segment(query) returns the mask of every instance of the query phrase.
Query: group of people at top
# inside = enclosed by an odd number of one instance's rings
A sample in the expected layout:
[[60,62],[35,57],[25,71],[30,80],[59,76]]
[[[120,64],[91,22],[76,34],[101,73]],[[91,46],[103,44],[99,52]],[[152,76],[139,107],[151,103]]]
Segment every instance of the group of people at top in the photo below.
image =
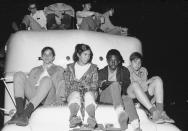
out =
[[[35,67],[27,74],[23,72],[16,72],[14,75],[14,91],[16,106],[16,112],[12,118],[6,124],[15,124],[20,126],[24,126],[28,125],[30,116],[37,107],[42,106],[57,106],[57,102],[60,105],[67,103],[70,111],[70,128],[73,128],[77,126],[81,126],[83,122],[82,116],[77,115],[79,110],[88,114],[87,122],[89,128],[96,128],[98,125],[94,115],[97,108],[97,104],[112,104],[117,115],[118,121],[122,130],[126,130],[129,122],[135,131],[141,131],[140,126],[139,119],[134,101],[137,100],[145,109],[153,122],[157,123],[170,122],[175,122],[170,118],[168,117],[164,110],[163,83],[160,77],[156,76],[148,79],[148,73],[146,68],[142,67],[142,56],[139,52],[135,52],[130,55],[130,65],[126,67],[122,65],[124,61],[119,51],[115,49],[110,49],[106,55],[107,65],[103,68],[99,70],[96,64],[92,63],[93,55],[94,55],[89,45],[81,43],[76,45],[73,57],[74,62],[67,65],[66,69],[53,63],[56,55],[54,49],[51,47],[44,47],[41,52],[42,65]],[[27,104],[25,104],[27,99]]]
[[82,8],[84,8],[80,11],[76,11],[76,13],[74,13],[74,9],[70,6],[63,3],[57,3],[50,5],[42,10],[37,10],[37,6],[36,3],[29,3],[28,6],[28,10],[30,13],[29,15],[25,15],[21,22],[22,23],[17,24],[13,22],[12,26],[15,31],[24,30],[60,30],[73,29],[74,27],[74,17],[76,17],[75,21],[76,21],[75,29],[83,30],[96,31],[103,32],[111,34],[120,35],[127,35],[127,30],[128,30],[125,26],[124,28],[116,26],[113,25],[110,20],[110,16],[113,16],[114,12],[114,8],[106,8],[104,12],[103,13],[99,13],[94,11],[91,11],[92,6],[90,1],[86,1],[82,3]]

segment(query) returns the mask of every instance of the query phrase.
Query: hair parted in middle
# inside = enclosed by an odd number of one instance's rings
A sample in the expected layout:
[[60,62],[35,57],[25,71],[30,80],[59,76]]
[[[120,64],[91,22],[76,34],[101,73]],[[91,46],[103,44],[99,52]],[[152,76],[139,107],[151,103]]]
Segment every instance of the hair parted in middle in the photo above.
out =
[[81,53],[85,51],[90,50],[90,58],[88,62],[91,62],[93,58],[93,53],[89,45],[85,44],[81,43],[83,44],[78,44],[75,46],[75,50],[73,56],[74,63],[75,61],[76,63],[79,59],[77,55],[77,54],[81,55]]
[[45,47],[41,50],[41,57],[43,55],[46,50],[50,50],[55,58],[55,52],[53,48],[48,46],[47,46]]

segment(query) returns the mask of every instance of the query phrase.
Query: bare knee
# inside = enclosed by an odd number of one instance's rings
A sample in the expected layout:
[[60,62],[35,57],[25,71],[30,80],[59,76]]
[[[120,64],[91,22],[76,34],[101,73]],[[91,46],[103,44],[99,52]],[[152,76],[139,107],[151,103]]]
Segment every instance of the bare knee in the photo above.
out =
[[152,80],[152,84],[161,85],[162,86],[163,85],[163,81],[162,80],[159,76],[152,77],[153,81]]
[[158,76],[153,77],[156,79],[153,79],[159,83],[163,83],[161,78]]
[[94,99],[94,95],[93,92],[86,92],[85,95],[85,99]]
[[136,82],[132,82],[130,86],[129,86],[127,90],[127,94],[132,98],[135,98],[136,97],[135,92],[136,90],[140,90],[140,87],[138,83]]
[[68,105],[70,105],[76,103],[80,106],[80,101],[81,97],[79,92],[77,91],[72,92],[70,95],[69,95],[67,99],[68,101]]
[[133,90],[134,91],[140,89],[140,85],[136,82],[132,82],[131,87]]
[[14,75],[14,79],[21,78],[21,79],[25,79],[26,78],[26,74],[24,72],[20,71],[18,73],[17,71]]
[[85,105],[86,107],[90,105],[94,105],[94,107],[96,107],[95,98],[93,93],[91,92],[86,92],[85,96],[84,100],[85,98]]

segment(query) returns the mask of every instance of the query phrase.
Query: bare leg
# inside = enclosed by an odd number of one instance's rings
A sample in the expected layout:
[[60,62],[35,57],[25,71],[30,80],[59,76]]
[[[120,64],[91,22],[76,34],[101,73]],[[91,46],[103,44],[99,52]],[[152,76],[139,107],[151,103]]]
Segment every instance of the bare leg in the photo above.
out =
[[115,109],[120,105],[122,105],[121,91],[121,87],[118,82],[114,82],[110,85],[109,89],[110,87],[111,97],[112,95],[113,104]]
[[149,85],[148,91],[150,95],[154,95],[155,97],[157,111],[158,109],[161,113],[161,117],[165,122],[174,123],[174,120],[169,117],[164,110],[164,103],[163,105],[164,99],[164,92],[162,79],[160,77],[156,76],[157,77],[153,77],[149,80],[151,80],[151,83]]
[[155,106],[153,106],[146,95],[143,91],[141,87],[140,87],[138,83],[134,82],[135,83],[132,83],[130,87],[128,89],[128,93],[131,97],[135,98],[136,97],[141,104],[149,110],[152,115],[152,120],[157,123],[160,123],[164,121],[161,119],[160,118],[160,114],[161,114],[159,110],[157,110]]
[[127,112],[127,107],[124,112],[123,105],[121,94],[121,87],[119,83],[120,82],[114,82],[107,88],[110,88],[110,92],[112,97],[113,103],[114,108],[118,116],[118,121],[122,130],[123,130],[127,129],[128,125],[128,116],[129,118],[128,114],[129,112],[128,110]]
[[88,116],[87,122],[89,126],[89,127],[94,128],[96,127],[97,123],[95,117],[95,115],[96,105],[94,96],[92,92],[86,92],[84,97],[85,101],[85,108],[87,113],[89,117]]
[[21,72],[17,72],[16,74],[15,72],[13,79],[14,77],[14,93],[16,105],[16,112],[12,118],[6,123],[8,124],[15,124],[17,122],[17,118],[23,113],[25,105],[24,92],[25,82],[27,79],[25,73]]
[[[54,90],[51,89],[54,87],[52,83],[52,79],[51,81],[50,77],[45,77],[43,78],[42,78],[39,85],[36,90],[36,94],[31,98],[28,91],[27,93],[26,91],[26,96],[34,106],[35,109],[45,98],[48,98],[49,93],[51,94],[50,97],[51,95],[51,99],[55,98],[55,88],[54,89]],[[45,103],[47,102],[48,103],[46,100]],[[51,91],[53,92],[49,92]],[[53,94],[54,94],[53,96],[52,94]]]
[[16,74],[15,72],[14,79],[14,84],[13,82],[14,86],[14,96],[16,97],[20,97],[24,98],[25,96],[25,90],[27,78],[25,73],[21,72],[17,72]]
[[143,104],[149,111],[152,107],[152,104],[151,103],[141,88],[138,83],[134,82],[129,86],[129,87],[127,91],[128,95],[132,98],[137,98],[140,103]]
[[155,77],[151,78],[152,80],[152,81],[149,85],[149,86],[148,90],[149,94],[153,95],[154,93],[155,98],[157,103],[163,103],[164,96],[163,83],[160,77]]
[[75,91],[71,93],[68,98],[68,105],[70,112],[70,116],[69,120],[70,124],[69,126],[72,128],[78,126],[76,125],[81,125],[82,123],[82,122],[81,118],[77,116],[77,114],[81,106],[81,97],[79,92]]

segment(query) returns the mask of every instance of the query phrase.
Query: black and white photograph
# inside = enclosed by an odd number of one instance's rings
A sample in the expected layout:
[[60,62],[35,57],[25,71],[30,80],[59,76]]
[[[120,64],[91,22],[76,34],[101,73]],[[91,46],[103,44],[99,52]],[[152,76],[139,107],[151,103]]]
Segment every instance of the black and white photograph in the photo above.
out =
[[185,39],[186,29],[188,22],[188,0],[70,0],[0,0],[0,23],[1,27],[0,40],[0,130],[3,131],[111,131],[188,131],[188,111],[187,63]]

